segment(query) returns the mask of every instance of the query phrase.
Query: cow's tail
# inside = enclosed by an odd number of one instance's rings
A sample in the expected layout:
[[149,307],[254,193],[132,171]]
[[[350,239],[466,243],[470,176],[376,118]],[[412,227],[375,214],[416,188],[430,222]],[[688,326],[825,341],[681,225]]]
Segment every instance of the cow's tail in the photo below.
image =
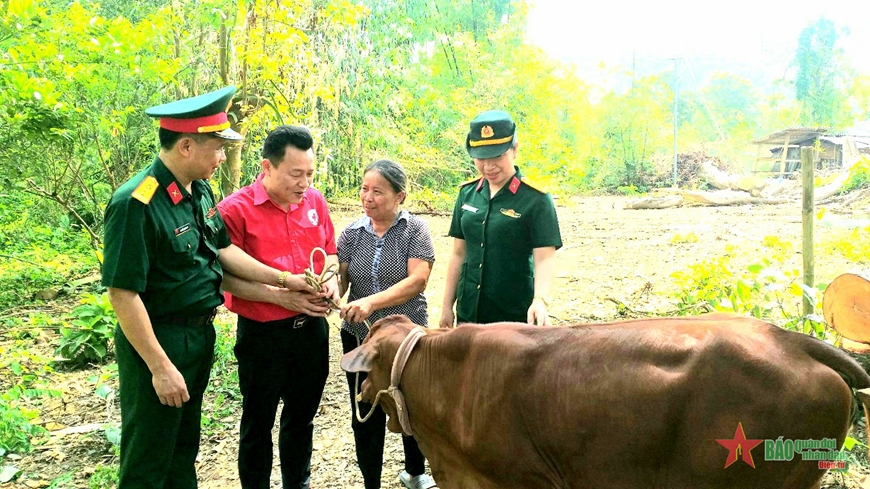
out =
[[859,417],[859,410],[863,407],[867,428],[865,435],[870,446],[870,376],[862,366],[845,352],[826,343],[806,335],[799,335],[804,337],[803,348],[811,357],[837,372],[850,388],[854,397],[852,422],[855,423]]

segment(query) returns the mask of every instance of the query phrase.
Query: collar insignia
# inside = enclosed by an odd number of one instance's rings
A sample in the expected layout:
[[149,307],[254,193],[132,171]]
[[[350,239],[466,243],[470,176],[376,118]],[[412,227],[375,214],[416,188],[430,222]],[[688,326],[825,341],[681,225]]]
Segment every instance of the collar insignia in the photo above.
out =
[[183,196],[181,192],[178,187],[177,182],[173,182],[167,187],[167,191],[174,205],[176,205],[182,200]]

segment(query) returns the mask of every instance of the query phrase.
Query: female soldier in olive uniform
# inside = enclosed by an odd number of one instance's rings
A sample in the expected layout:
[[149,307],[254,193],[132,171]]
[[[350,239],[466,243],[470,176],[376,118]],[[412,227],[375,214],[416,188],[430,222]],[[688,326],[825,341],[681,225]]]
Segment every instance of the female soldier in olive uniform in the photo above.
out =
[[120,324],[115,336],[119,375],[122,428],[118,489],[143,488],[197,488],[194,464],[199,445],[201,405],[212,362],[215,334],[212,322],[216,308],[224,301],[220,290],[223,269],[249,280],[271,284],[281,282],[289,288],[306,289],[304,276],[291,276],[258,262],[231,244],[207,180],[225,159],[223,144],[242,137],[230,128],[225,111],[236,89],[228,86],[221,90],[148,109],[145,114],[160,118],[160,151],[154,162],[120,187],[114,194],[105,212],[103,279]]
[[550,194],[524,180],[518,167],[514,166],[517,151],[516,126],[508,113],[501,111],[488,111],[480,114],[471,123],[465,146],[482,176],[463,184],[454,208],[449,234],[454,240],[454,248],[449,261],[440,327],[451,327],[456,323],[487,323],[503,321],[526,322],[530,324],[549,325],[547,310],[551,283],[555,272],[555,250],[562,245],[555,209]]

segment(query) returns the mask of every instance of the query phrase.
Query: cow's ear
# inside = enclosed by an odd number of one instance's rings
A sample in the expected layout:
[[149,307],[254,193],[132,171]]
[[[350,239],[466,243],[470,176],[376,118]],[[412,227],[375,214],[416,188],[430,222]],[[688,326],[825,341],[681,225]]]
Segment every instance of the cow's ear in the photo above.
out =
[[340,365],[343,370],[347,372],[370,372],[377,356],[377,350],[372,343],[366,343],[342,356]]

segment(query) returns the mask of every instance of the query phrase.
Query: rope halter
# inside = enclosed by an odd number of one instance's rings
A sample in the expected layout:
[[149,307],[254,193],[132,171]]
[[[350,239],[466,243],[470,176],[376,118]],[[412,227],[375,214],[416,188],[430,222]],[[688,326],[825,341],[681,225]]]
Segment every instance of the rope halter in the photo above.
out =
[[409,414],[405,404],[404,397],[399,387],[402,374],[408,360],[413,349],[421,337],[427,334],[426,329],[418,325],[406,336],[400,344],[392,364],[390,379],[390,386],[386,389],[379,391],[372,403],[372,407],[367,415],[363,418],[360,417],[358,403],[360,399],[360,394],[358,391],[358,381],[356,384],[357,391],[354,397],[354,401],[356,404],[356,414],[358,422],[364,422],[368,420],[374,411],[381,395],[386,394],[393,397],[396,407],[399,420],[403,433],[408,436],[414,436],[410,425]]

